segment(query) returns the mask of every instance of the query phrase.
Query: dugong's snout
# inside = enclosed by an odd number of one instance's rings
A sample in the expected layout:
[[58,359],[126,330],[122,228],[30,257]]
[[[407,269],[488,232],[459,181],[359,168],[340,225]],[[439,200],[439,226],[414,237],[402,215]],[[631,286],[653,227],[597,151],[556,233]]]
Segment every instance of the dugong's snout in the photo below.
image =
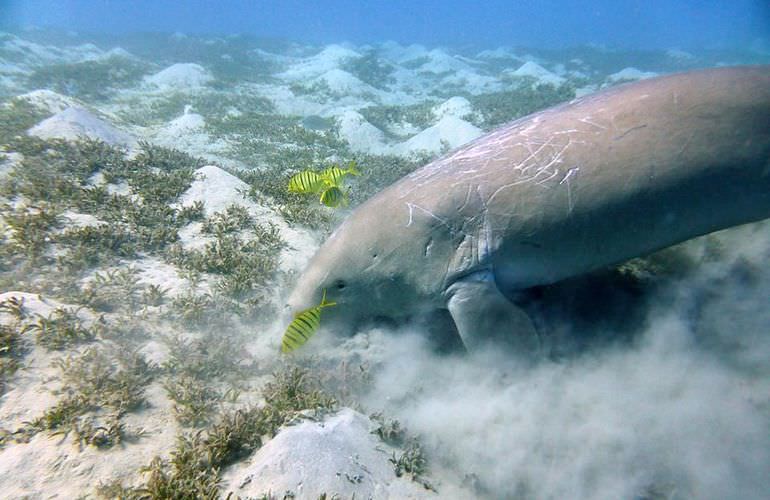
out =
[[315,294],[300,288],[295,287],[283,307],[283,314],[292,316],[302,311],[315,306],[320,302],[320,295],[316,301]]

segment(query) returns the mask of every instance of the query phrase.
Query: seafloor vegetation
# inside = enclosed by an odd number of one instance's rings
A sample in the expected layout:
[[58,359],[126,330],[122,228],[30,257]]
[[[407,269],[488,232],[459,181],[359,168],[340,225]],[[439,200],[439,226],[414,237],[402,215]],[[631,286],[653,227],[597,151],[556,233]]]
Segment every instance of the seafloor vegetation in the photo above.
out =
[[[147,38],[121,41],[133,54],[88,48],[100,58],[67,56],[63,51],[46,58],[21,44],[14,35],[3,35],[0,57],[24,69],[10,73],[0,92],[0,143],[4,164],[0,188],[0,291],[6,291],[0,304],[0,391],[26,391],[28,398],[45,391],[45,405],[0,421],[0,446],[8,449],[55,437],[78,454],[93,449],[119,461],[121,452],[141,445],[149,458],[140,467],[133,463],[114,477],[91,477],[83,494],[112,498],[215,498],[228,493],[221,477],[226,468],[245,459],[294,418],[319,418],[343,405],[356,407],[373,368],[365,360],[327,357],[278,358],[277,339],[259,337],[279,319],[279,307],[296,271],[283,266],[282,253],[294,249],[286,237],[290,228],[320,240],[342,216],[314,198],[287,191],[288,178],[300,171],[355,160],[362,174],[351,181],[351,208],[435,156],[441,149],[400,149],[390,146],[438,123],[435,108],[451,96],[464,97],[473,112],[457,116],[483,130],[575,96],[579,88],[613,83],[606,76],[638,60],[642,69],[665,71],[709,62],[707,58],[673,60],[663,54],[608,54],[624,63],[610,64],[593,49],[567,55],[575,70],[555,82],[505,74],[493,85],[474,87],[472,79],[443,81],[461,70],[451,66],[437,69],[429,51],[397,64],[374,47],[339,59],[335,68],[355,77],[363,88],[340,87],[328,79],[280,79],[291,67],[270,51],[293,53],[300,68],[319,51],[239,38],[209,41],[179,36],[172,44]],[[22,94],[37,89],[52,90],[132,132],[140,140],[134,145],[111,144],[86,135],[75,140],[29,135],[26,131],[58,111]],[[642,302],[661,280],[688,272],[689,258],[674,250],[592,275],[592,290],[605,289]],[[376,435],[395,450],[391,459],[395,477],[407,476],[432,492],[426,450],[396,422],[375,414]],[[246,184],[241,196],[213,212],[203,198],[188,204],[182,199],[200,177],[199,167],[216,164]],[[379,149],[355,148],[334,108],[353,110],[391,142]],[[179,77],[164,88],[145,79],[176,62],[199,64],[210,76],[193,85]],[[453,59],[489,77],[521,64],[523,60],[511,53],[467,63],[467,56]],[[562,288],[544,287],[537,299],[580,314],[584,305]],[[152,419],[172,428],[174,437],[152,447]],[[195,113],[204,125],[165,131],[170,122]],[[621,305],[605,317],[619,324],[632,320]],[[413,71],[415,81],[402,83],[396,69]],[[555,54],[529,55],[543,64]],[[257,206],[279,218],[260,217]],[[268,356],[262,346],[277,346]],[[261,348],[250,349],[258,336]],[[267,491],[263,498],[281,498]]]

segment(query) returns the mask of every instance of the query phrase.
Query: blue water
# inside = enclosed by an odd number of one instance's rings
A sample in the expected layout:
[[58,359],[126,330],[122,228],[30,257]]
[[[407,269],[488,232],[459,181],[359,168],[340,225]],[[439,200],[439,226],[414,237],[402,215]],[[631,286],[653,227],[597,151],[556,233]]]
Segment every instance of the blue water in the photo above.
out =
[[228,0],[215,2],[202,0],[169,1],[147,0],[120,1],[98,0],[0,0],[0,25],[6,27],[45,26],[88,33],[115,34],[140,31],[183,32],[190,34],[222,34],[243,33],[315,43],[349,41],[357,44],[390,40],[407,43],[483,46],[518,45],[541,47],[563,47],[590,43],[622,48],[678,48],[687,49],[735,47],[753,45],[770,46],[770,0],[738,0],[726,1],[698,0],[560,0],[498,0],[481,2],[437,0],[397,0],[374,2],[348,0],[326,1],[284,1]]

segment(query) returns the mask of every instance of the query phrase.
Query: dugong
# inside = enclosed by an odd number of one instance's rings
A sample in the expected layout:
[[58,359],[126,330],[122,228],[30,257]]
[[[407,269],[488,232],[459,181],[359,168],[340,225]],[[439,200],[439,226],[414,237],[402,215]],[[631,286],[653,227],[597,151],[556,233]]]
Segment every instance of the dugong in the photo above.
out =
[[529,316],[511,300],[530,287],[549,284],[636,257],[709,232],[770,217],[770,66],[746,66],[702,70],[659,77],[608,89],[517,120],[487,134],[400,179],[355,209],[322,245],[298,280],[287,305],[294,312],[317,305],[324,290],[339,305],[329,311],[325,324],[354,326],[362,320],[380,318],[421,320],[435,329],[457,335],[469,350],[493,339],[525,353],[536,353],[542,346]]

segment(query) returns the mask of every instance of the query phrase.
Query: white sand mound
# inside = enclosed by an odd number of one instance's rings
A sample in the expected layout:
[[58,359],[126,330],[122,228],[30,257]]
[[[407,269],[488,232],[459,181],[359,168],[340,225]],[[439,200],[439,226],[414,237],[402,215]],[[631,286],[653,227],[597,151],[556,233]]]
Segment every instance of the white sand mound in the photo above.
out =
[[339,69],[331,69],[314,80],[318,83],[322,82],[327,85],[333,94],[342,96],[349,95],[360,96],[365,95],[374,96],[380,94],[381,91],[364,82],[349,72]]
[[164,69],[159,72],[144,78],[144,84],[156,87],[162,90],[175,89],[173,90],[186,89],[195,89],[204,86],[213,80],[213,76],[204,68],[198,64],[192,63],[178,63]]
[[280,54],[268,51],[261,48],[257,48],[249,51],[250,55],[262,60],[283,64],[288,64],[296,62],[297,58],[289,55]]
[[87,110],[80,107],[70,107],[42,121],[29,130],[27,134],[45,139],[60,138],[73,141],[83,137],[100,140],[112,145],[120,145],[131,146],[136,143],[135,139],[129,134],[118,129],[111,124],[99,118]]
[[105,57],[105,52],[93,43],[86,43],[71,47],[67,47],[63,49],[68,55],[72,62],[94,61]]
[[536,79],[538,83],[545,84],[549,84],[554,86],[558,86],[562,84],[567,80],[549,71],[533,61],[528,61],[514,71],[508,71],[504,72],[506,75],[514,77],[531,77]]
[[406,139],[413,136],[417,134],[421,131],[418,126],[406,121],[402,121],[397,123],[387,123],[387,131],[391,134],[397,137]]
[[400,154],[406,156],[420,152],[439,153],[447,148],[452,149],[468,142],[482,135],[483,131],[479,128],[468,122],[454,116],[445,116],[438,122],[393,149]]
[[253,84],[251,87],[255,94],[267,99],[274,105],[276,113],[284,115],[300,116],[317,115],[323,115],[324,111],[328,106],[312,100],[312,96],[295,95],[289,87],[285,85],[267,84]]
[[427,55],[429,61],[425,62],[418,68],[418,72],[423,73],[427,73],[440,74],[458,71],[468,71],[472,69],[467,63],[455,57],[451,56],[441,49],[432,49]]
[[612,83],[627,81],[633,81],[650,78],[658,76],[658,73],[652,72],[645,72],[633,67],[627,67],[622,70],[612,74],[607,77],[607,81]]
[[73,63],[97,59],[103,56],[105,52],[93,44],[89,43],[76,46],[69,46],[47,45],[30,41],[5,33],[0,44],[0,51],[12,55],[14,60],[19,60],[21,66],[30,69],[36,66],[61,63]]
[[347,408],[321,422],[306,421],[294,426],[284,428],[253,456],[248,466],[234,470],[225,475],[225,491],[232,491],[241,497],[255,498],[269,492],[285,492],[290,491],[302,499],[316,498],[324,491],[329,498],[398,498],[403,499],[438,498],[437,494],[403,476],[399,479],[395,474],[393,464],[388,461],[394,450],[381,441],[371,433],[375,426],[366,416]]
[[[399,66],[396,66],[389,76],[395,81],[388,86],[392,89],[397,89],[401,95],[398,100],[393,99],[389,99],[389,103],[395,105],[401,105],[414,103],[427,98],[431,90],[435,90],[435,82],[427,82],[425,78],[416,74],[413,70]],[[389,94],[390,97],[395,94]]]
[[291,81],[295,81],[311,79],[317,77],[334,69],[338,69],[341,65],[352,59],[360,58],[361,54],[353,50],[339,45],[334,44],[326,47],[319,53],[311,57],[303,59],[282,73],[275,75],[280,78]]
[[222,138],[213,138],[206,130],[204,117],[191,111],[189,104],[182,115],[155,129],[154,133],[146,132],[155,144],[166,147],[181,150],[194,156],[206,157],[214,161],[221,161],[215,156],[227,147],[227,141]]
[[500,90],[503,86],[497,78],[480,74],[473,70],[459,70],[448,74],[441,80],[441,84],[451,88],[461,88],[467,91],[472,95],[476,95],[487,92],[492,92]]
[[428,56],[428,51],[423,45],[413,44],[405,46],[393,41],[388,41],[381,44],[379,55],[398,64],[400,64]]
[[588,84],[588,85],[575,89],[575,97],[578,98],[595,92],[600,88],[595,84]]
[[436,119],[440,120],[442,118],[446,116],[453,116],[461,119],[473,114],[473,109],[470,102],[466,98],[459,96],[455,96],[442,103],[434,107],[432,111]]
[[352,150],[356,151],[383,154],[387,149],[385,134],[379,129],[370,123],[359,113],[353,110],[347,110],[338,117],[339,135],[348,142]]
[[199,114],[190,112],[185,112],[184,114],[172,120],[165,125],[156,133],[155,138],[158,142],[165,144],[176,144],[176,148],[180,147],[178,141],[185,137],[197,132],[202,132],[205,126],[205,120],[203,116]]
[[667,57],[681,63],[693,61],[696,57],[689,52],[679,49],[670,49],[665,52]]
[[[180,198],[179,205],[188,206],[198,201],[203,202],[206,215],[225,210],[230,204],[238,204],[246,208],[256,221],[263,223],[271,222],[277,226],[283,239],[287,242],[288,248],[283,249],[281,255],[281,266],[286,271],[301,271],[315,251],[319,244],[313,236],[307,231],[288,226],[283,219],[268,208],[255,203],[244,196],[250,187],[235,176],[213,165],[200,167],[196,172],[197,178]],[[180,241],[189,249],[205,244],[206,238],[200,232],[200,224],[192,224],[180,230]]]
[[139,59],[128,51],[120,47],[115,47],[106,52],[104,55],[105,58],[110,58],[115,57],[129,59]]
[[480,52],[476,55],[477,58],[484,59],[521,59],[511,48],[507,47],[498,47],[494,49],[487,49]]
[[199,168],[196,172],[197,178],[179,200],[180,206],[189,206],[199,201],[204,203],[205,213],[208,217],[216,212],[222,211],[229,205],[235,203],[241,204],[249,208],[256,209],[257,205],[247,200],[242,192],[248,191],[248,185],[237,177],[213,165],[209,165]]
[[17,96],[17,99],[24,101],[40,109],[53,113],[58,113],[70,107],[84,107],[83,103],[76,99],[47,89],[39,89]]
[[391,154],[403,156],[411,156],[422,153],[439,153],[447,148],[453,148],[466,143],[482,134],[482,130],[468,122],[450,114],[446,114],[434,125],[425,129],[404,142],[392,144],[388,143],[383,131],[371,124],[359,113],[352,110],[348,110],[338,117],[339,132],[341,137],[348,141],[352,150],[377,154]]

